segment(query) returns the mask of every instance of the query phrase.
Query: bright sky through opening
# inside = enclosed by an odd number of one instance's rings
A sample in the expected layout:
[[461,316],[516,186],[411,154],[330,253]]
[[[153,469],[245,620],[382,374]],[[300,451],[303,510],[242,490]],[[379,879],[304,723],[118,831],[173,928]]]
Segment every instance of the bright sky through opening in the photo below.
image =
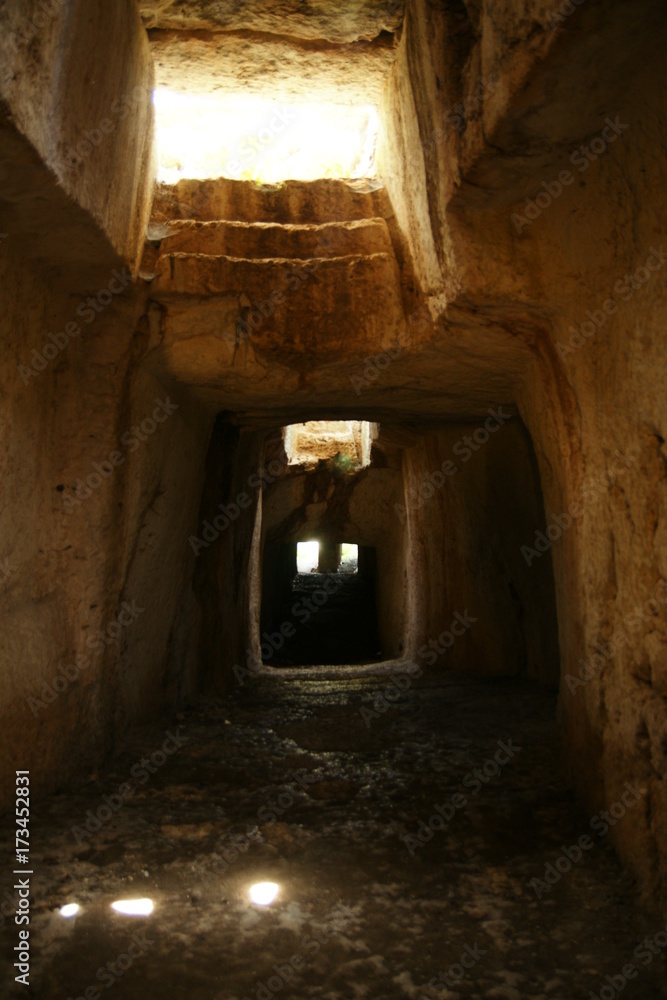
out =
[[111,904],[111,908],[115,911],[124,915],[139,916],[148,916],[153,912],[154,904],[152,900],[148,898],[140,898],[142,899],[119,900]]
[[271,882],[263,882],[255,884],[250,888],[249,893],[250,900],[256,905],[267,906],[274,902],[277,897],[279,890],[278,884]]
[[319,558],[319,541],[311,540],[312,541],[301,542],[297,543],[297,573],[309,573],[313,570],[317,569]]
[[256,97],[236,95],[224,96],[181,94],[161,88],[154,91],[158,160],[158,181],[175,184],[181,178],[203,179],[223,177],[275,184],[289,179],[312,180],[323,178],[358,178],[374,176],[378,121],[377,111],[370,106],[300,104],[288,105],[269,102]]
[[357,544],[349,543],[342,543],[341,548],[341,561],[339,569],[343,572],[358,572],[358,548]]

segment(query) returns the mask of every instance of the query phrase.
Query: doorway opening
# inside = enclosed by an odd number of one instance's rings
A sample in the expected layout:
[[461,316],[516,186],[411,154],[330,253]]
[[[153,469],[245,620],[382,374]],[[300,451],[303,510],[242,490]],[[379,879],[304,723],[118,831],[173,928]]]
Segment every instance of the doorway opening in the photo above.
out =
[[297,573],[304,574],[317,571],[319,558],[319,550],[320,546],[319,541],[311,540],[297,543]]
[[262,593],[261,636],[263,662],[275,666],[341,665],[374,662],[382,659],[380,647],[376,603],[376,549],[348,542],[332,543],[322,539],[294,543],[286,543],[270,546],[265,555]]
[[344,543],[331,545],[323,544],[316,540],[297,543],[296,562],[297,574],[305,574],[317,572],[357,573],[359,562],[358,546],[354,543]]

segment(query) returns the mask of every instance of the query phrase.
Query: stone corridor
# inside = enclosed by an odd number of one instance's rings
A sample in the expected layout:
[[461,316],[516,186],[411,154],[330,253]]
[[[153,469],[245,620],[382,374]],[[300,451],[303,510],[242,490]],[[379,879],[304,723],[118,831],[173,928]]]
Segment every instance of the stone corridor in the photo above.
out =
[[[667,4],[655,0],[0,0],[0,830],[0,999],[119,1000],[662,1000],[667,949],[667,205]],[[333,587],[345,551],[350,580]]]

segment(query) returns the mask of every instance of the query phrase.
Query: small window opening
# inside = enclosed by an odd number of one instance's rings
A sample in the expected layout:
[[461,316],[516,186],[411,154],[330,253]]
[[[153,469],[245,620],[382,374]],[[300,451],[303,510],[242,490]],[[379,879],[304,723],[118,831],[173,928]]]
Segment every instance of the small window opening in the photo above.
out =
[[319,541],[309,541],[297,543],[297,571],[300,575],[317,571],[319,559]]
[[358,573],[358,545],[350,543],[343,543],[341,546],[341,560],[338,568],[338,572],[347,573]]
[[260,636],[262,661],[277,667],[312,665],[369,663],[383,658],[378,630],[377,586],[378,582],[376,553],[374,548],[347,541],[341,542],[325,537],[287,542],[275,541],[268,544],[264,553]]
[[353,543],[332,544],[325,544],[321,546],[319,541],[315,540],[297,543],[297,574],[319,573],[323,572],[334,573],[358,573],[358,545]]

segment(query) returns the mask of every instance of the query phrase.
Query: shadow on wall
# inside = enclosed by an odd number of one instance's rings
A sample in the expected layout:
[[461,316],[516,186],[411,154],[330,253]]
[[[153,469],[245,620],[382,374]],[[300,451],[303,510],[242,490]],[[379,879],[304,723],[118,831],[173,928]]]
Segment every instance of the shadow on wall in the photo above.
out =
[[406,523],[408,542],[409,609],[407,630],[409,654],[423,665],[495,675],[526,675],[557,689],[560,670],[554,580],[550,550],[530,566],[521,549],[546,524],[537,465],[530,438],[519,418],[510,416],[488,431],[488,421],[452,426],[424,436],[404,452],[405,501],[395,512]]

